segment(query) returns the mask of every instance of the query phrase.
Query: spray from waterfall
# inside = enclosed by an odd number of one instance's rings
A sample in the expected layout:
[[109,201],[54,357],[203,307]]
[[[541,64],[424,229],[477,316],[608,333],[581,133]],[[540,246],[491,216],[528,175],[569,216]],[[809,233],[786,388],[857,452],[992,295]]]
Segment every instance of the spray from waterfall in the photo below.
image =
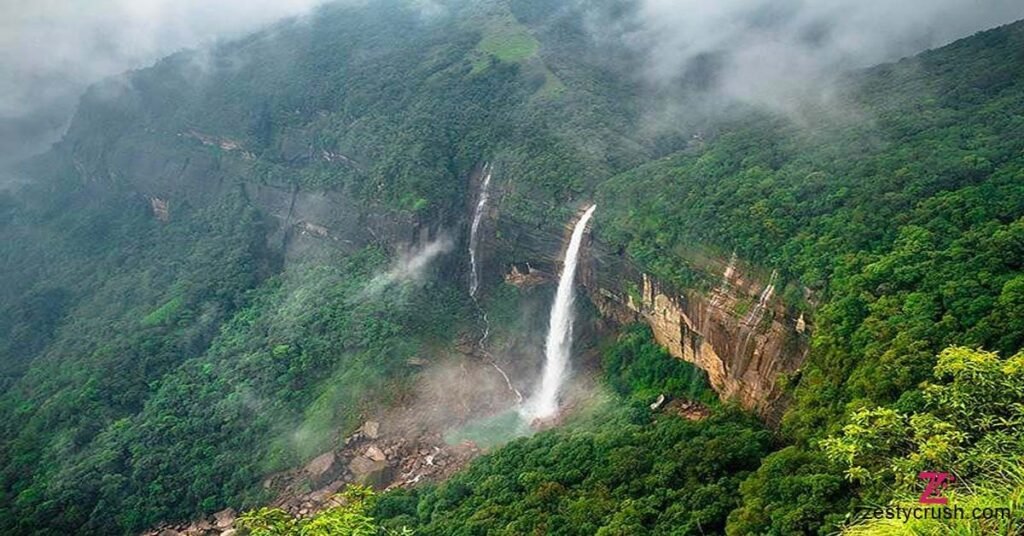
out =
[[558,409],[559,395],[567,374],[571,349],[574,314],[573,308],[575,275],[580,247],[585,229],[597,206],[592,204],[575,225],[566,253],[550,317],[545,349],[545,362],[540,387],[533,395],[521,412],[527,420],[546,419],[556,416]]
[[523,400],[521,393],[516,389],[507,373],[501,368],[486,349],[486,340],[489,336],[490,324],[486,313],[478,301],[477,294],[479,287],[479,275],[477,261],[477,252],[479,241],[479,230],[489,197],[489,190],[492,174],[491,164],[485,164],[483,170],[483,179],[478,199],[471,224],[468,251],[470,262],[470,281],[469,294],[475,304],[482,327],[482,333],[477,342],[478,351],[489,359],[491,366],[501,375],[510,391],[516,396],[517,403],[521,404]]

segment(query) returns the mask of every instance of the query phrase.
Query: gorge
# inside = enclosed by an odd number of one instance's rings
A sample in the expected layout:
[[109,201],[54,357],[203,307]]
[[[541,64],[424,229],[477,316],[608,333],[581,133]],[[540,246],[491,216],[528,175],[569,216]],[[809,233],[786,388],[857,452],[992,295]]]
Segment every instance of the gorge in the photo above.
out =
[[[18,164],[0,191],[0,534],[250,534],[320,536],[357,522],[375,534],[727,534],[891,534],[893,528],[858,518],[863,505],[914,505],[923,469],[956,472],[955,502],[1019,496],[1024,325],[1024,22],[1012,23],[875,67],[833,70],[776,106],[736,97],[732,48],[708,50],[678,69],[648,61],[680,44],[637,31],[659,11],[637,1],[384,0],[333,3],[249,36],[179,53],[93,85],[82,97],[66,134],[49,151]],[[774,8],[743,17],[753,38],[798,27],[801,46],[825,46],[837,30]],[[1017,527],[979,520],[965,534],[1011,534]],[[753,63],[798,62],[775,50]],[[960,530],[931,519],[921,534]]]

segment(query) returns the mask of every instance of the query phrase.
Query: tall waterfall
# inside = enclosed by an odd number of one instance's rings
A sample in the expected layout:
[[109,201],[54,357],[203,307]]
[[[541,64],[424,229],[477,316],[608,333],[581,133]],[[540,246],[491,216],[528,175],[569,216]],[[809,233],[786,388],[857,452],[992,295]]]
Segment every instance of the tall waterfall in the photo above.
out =
[[565,257],[550,317],[545,349],[545,362],[540,387],[533,395],[523,410],[523,415],[530,420],[551,418],[557,413],[559,394],[567,372],[572,344],[572,336],[574,316],[573,306],[574,298],[574,283],[579,251],[585,229],[597,206],[592,204],[575,225]]
[[479,286],[479,277],[476,254],[479,241],[478,233],[484,210],[488,201],[489,191],[489,186],[491,179],[491,169],[489,164],[483,168],[484,177],[471,225],[468,251],[471,265],[470,284],[469,292],[471,297],[475,297]]

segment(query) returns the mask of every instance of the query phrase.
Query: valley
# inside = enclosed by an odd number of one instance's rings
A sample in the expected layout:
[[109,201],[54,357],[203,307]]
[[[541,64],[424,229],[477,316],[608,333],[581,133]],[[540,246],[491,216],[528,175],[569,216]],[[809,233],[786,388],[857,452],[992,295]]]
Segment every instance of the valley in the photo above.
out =
[[[452,1],[435,10],[415,2],[384,0],[367,4],[330,3],[242,38],[181,52],[91,86],[60,142],[9,171],[21,179],[0,193],[0,533],[45,535],[596,534],[942,534],[954,527],[939,520],[898,526],[859,515],[870,505],[911,505],[920,493],[920,471],[956,473],[951,501],[998,506],[1021,493],[1024,299],[1024,22],[1011,22],[890,63],[832,73],[821,93],[783,108],[728,98],[712,90],[729,75],[727,58],[709,54],[668,85],[638,68],[658,46],[627,27],[651,6],[636,2]],[[962,534],[1014,534],[1019,520],[974,520]]]

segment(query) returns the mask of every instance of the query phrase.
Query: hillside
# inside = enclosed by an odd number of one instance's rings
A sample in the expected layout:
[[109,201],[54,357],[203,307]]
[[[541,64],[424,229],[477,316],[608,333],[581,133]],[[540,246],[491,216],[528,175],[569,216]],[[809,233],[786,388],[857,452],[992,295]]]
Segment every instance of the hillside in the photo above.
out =
[[[807,102],[796,115],[710,102],[697,72],[671,96],[653,91],[630,71],[637,50],[591,38],[583,8],[544,0],[452,2],[439,14],[414,3],[387,0],[368,6],[326,5],[313,15],[202,51],[185,51],[90,88],[61,143],[17,169],[24,184],[0,191],[0,532],[6,534],[136,534],[159,524],[266,505],[278,495],[267,480],[340,448],[367,418],[420,405],[452,403],[421,423],[438,437],[511,405],[511,391],[528,389],[539,370],[549,303],[574,215],[591,200],[598,205],[582,259],[573,410],[560,425],[497,447],[448,480],[366,496],[358,513],[389,529],[412,528],[419,534],[801,534],[832,532],[862,506],[913,497],[919,471],[940,468],[978,486],[1001,485],[1022,456],[1020,375],[1024,330],[1024,22],[989,30],[915,57],[842,75],[830,101]],[[494,184],[482,227],[479,297],[467,294],[472,211],[492,169]],[[482,380],[457,401],[443,381],[425,396],[423,386],[457,371]],[[693,420],[648,407],[661,394],[708,409]],[[651,125],[668,96],[693,106],[692,114]],[[617,2],[598,2],[600,10],[629,9]]]

